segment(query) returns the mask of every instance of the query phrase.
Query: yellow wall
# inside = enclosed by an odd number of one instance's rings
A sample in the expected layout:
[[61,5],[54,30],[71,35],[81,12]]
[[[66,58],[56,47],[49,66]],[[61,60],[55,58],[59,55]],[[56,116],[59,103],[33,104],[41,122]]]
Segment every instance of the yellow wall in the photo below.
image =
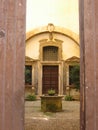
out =
[[[31,31],[33,32],[34,29],[39,28],[40,31],[41,27],[49,25],[47,24],[49,23],[53,23],[55,27],[56,26],[60,26],[59,27],[68,29],[73,32],[79,35],[79,11],[78,7],[79,0],[27,0],[26,18],[26,31],[27,33]],[[55,37],[64,41],[62,45],[63,51],[63,55],[62,53],[63,59],[64,60],[66,60],[68,58],[72,57],[73,55],[79,57],[79,47],[74,41],[69,38],[64,36],[65,35],[56,34]],[[48,35],[42,34],[40,35],[35,36],[31,39],[26,41],[26,56],[28,56],[34,59],[38,59],[39,57],[39,40],[46,38],[48,38]]]
[[[80,56],[80,54],[79,45],[76,45],[78,44],[71,39],[70,38],[60,34],[53,34],[54,38],[58,39],[63,41],[62,46],[62,56],[63,60],[65,60],[73,56],[81,57]],[[39,59],[39,45],[40,45],[39,41],[43,39],[48,39],[49,37],[49,35],[44,33],[45,34],[40,34],[35,36],[28,40],[27,39],[26,46],[26,56],[28,56],[33,59]]]

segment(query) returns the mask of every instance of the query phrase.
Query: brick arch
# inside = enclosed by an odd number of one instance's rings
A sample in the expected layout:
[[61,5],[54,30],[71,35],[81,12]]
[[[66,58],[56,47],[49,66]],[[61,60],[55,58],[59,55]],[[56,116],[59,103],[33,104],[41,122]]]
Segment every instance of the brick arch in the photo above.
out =
[[[74,32],[73,32],[70,30],[62,27],[56,26],[55,25],[54,31],[55,33],[59,33],[60,34],[65,35],[73,40],[78,44],[79,44],[79,35]],[[44,27],[37,28],[33,30],[26,33],[26,41],[30,39],[32,37],[39,34],[43,33],[48,32],[47,27],[48,26],[42,26]]]

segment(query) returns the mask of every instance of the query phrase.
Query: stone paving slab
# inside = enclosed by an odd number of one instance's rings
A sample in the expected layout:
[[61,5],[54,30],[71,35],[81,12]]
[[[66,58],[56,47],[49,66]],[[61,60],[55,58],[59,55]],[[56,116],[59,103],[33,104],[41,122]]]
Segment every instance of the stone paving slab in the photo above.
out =
[[36,101],[31,101],[33,102],[26,101],[25,104],[25,130],[79,130],[80,124],[79,125],[80,121],[80,102],[78,101],[62,101],[62,108],[63,108],[62,112],[54,112],[56,113],[48,112],[44,112],[46,113],[41,112],[41,104],[40,100]]

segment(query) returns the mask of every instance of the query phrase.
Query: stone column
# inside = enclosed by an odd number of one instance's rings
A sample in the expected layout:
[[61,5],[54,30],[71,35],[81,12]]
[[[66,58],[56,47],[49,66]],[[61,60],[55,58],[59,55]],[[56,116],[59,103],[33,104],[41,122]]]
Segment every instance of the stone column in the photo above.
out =
[[38,61],[38,95],[42,95],[42,63],[41,65],[40,61]]
[[58,84],[59,90],[59,95],[63,95],[63,61],[61,61],[61,63],[59,65],[59,80],[58,78],[59,82],[59,86]]
[[69,65],[66,65],[66,85],[69,86]]

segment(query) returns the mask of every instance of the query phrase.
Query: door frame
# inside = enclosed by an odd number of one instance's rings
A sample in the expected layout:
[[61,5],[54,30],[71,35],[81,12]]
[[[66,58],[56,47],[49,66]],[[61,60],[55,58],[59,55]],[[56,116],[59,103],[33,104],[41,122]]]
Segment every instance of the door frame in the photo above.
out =
[[38,67],[38,76],[39,74],[38,79],[38,95],[42,95],[42,81],[43,71],[42,70],[44,65],[54,66],[57,65],[58,67],[58,72],[59,70],[58,75],[59,73],[58,78],[58,83],[59,81],[58,88],[58,93],[59,95],[63,95],[63,61],[60,61],[56,63],[55,61],[51,63],[47,62],[43,63],[45,62],[39,62]]

